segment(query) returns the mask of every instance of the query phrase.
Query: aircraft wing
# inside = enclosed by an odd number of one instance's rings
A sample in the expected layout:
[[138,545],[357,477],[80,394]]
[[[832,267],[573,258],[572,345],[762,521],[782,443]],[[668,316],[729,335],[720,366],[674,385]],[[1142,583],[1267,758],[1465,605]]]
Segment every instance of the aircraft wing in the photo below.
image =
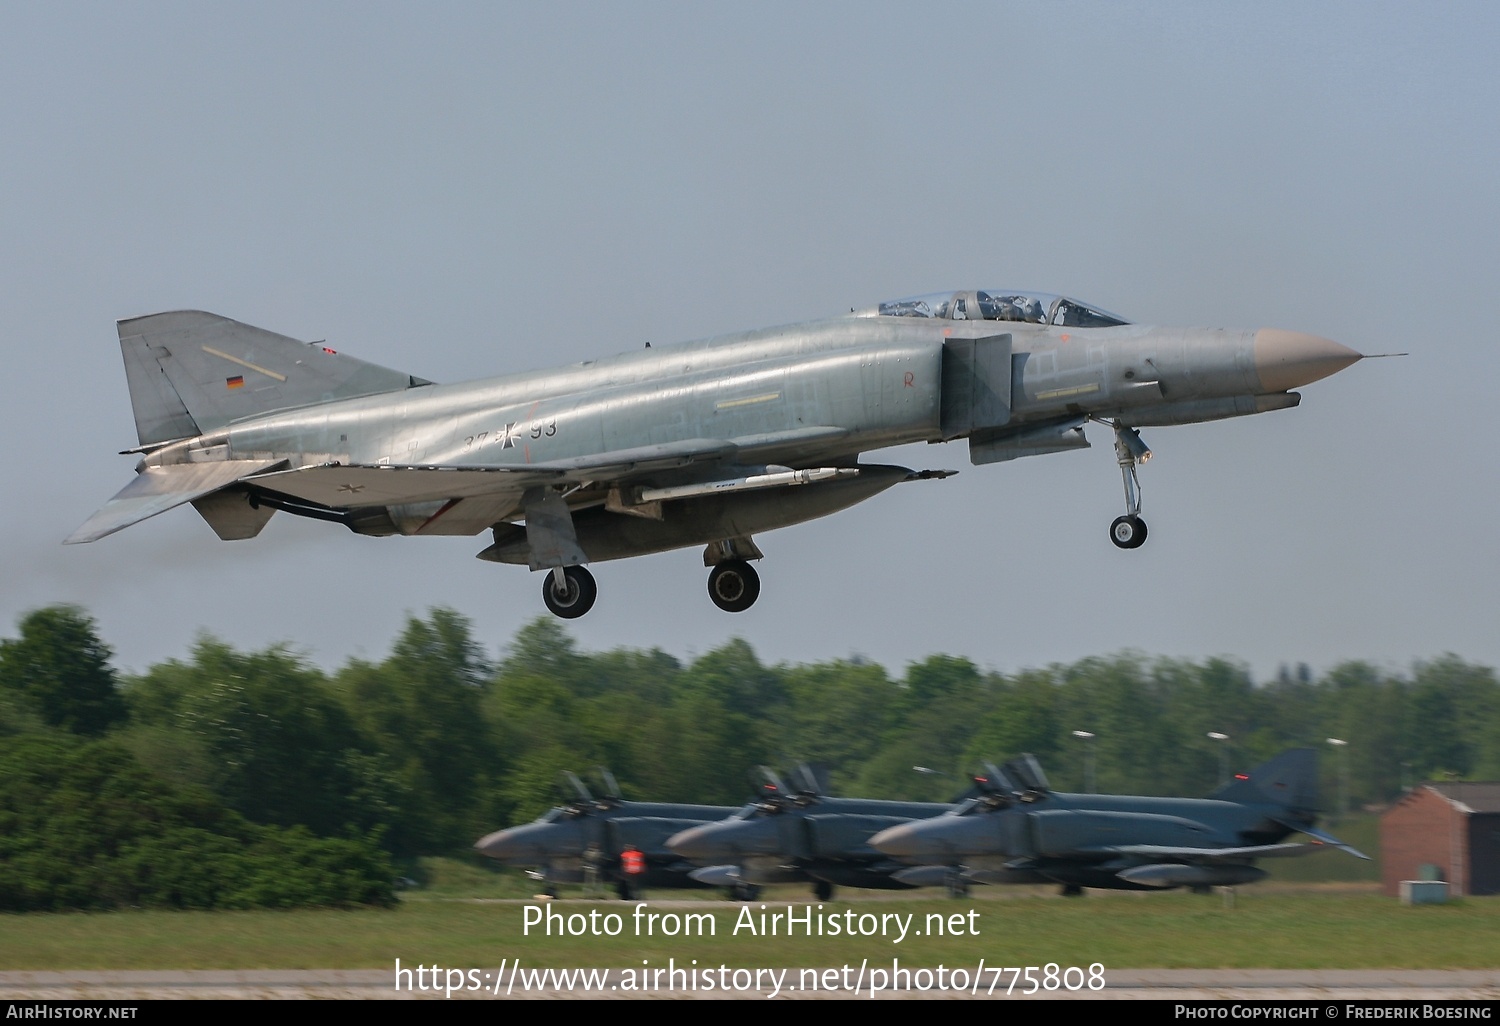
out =
[[1218,848],[1200,848],[1148,845],[1131,845],[1111,846],[1107,851],[1156,860],[1171,860],[1196,863],[1207,863],[1225,861],[1240,861],[1257,858],[1303,856],[1321,849],[1326,845],[1316,843],[1286,843]]
[[281,460],[229,460],[146,468],[65,540],[64,544],[76,544],[94,541],[177,506],[205,496],[244,478],[285,462]]
[[848,433],[838,428],[806,428],[793,431],[731,439],[697,439],[625,449],[569,459],[530,464],[470,466],[349,465],[330,463],[257,475],[253,483],[271,490],[332,508],[372,506],[458,499],[504,492],[519,493],[535,485],[619,481],[653,471],[678,468],[695,463],[758,455],[801,444],[831,440]]
[[535,469],[384,466],[330,463],[257,475],[251,483],[274,492],[333,508],[377,506],[472,497],[507,491],[519,492],[533,484],[561,480],[562,474]]

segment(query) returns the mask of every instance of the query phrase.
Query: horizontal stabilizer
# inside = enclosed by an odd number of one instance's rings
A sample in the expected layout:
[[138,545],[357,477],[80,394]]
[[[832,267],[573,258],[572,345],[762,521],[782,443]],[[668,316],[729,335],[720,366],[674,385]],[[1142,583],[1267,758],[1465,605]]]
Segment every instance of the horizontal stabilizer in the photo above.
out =
[[1320,845],[1325,845],[1335,847],[1363,860],[1370,860],[1370,857],[1333,836],[1312,826],[1283,821],[1283,824],[1312,838]]
[[146,468],[63,542],[69,544],[91,542],[182,504],[195,500],[236,482],[242,478],[277,464],[277,460],[234,460]]

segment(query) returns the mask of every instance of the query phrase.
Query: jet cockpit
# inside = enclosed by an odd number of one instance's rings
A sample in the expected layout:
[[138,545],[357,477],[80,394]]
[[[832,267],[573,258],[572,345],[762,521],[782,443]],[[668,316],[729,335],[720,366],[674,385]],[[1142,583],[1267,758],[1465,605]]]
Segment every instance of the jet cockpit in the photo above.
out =
[[1108,327],[1129,324],[1124,318],[1070,298],[1041,292],[1002,289],[933,293],[879,303],[875,313],[879,316],[896,316],[956,320],[990,320],[1074,327]]

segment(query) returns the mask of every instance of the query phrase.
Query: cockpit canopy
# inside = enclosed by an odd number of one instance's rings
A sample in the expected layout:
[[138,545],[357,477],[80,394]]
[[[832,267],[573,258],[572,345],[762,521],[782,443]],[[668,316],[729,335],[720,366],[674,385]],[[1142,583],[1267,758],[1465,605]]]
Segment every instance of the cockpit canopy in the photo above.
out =
[[981,290],[935,293],[880,303],[877,315],[957,320],[990,320],[1088,328],[1124,325],[1130,322],[1115,315],[1067,297],[1038,292],[1011,290]]

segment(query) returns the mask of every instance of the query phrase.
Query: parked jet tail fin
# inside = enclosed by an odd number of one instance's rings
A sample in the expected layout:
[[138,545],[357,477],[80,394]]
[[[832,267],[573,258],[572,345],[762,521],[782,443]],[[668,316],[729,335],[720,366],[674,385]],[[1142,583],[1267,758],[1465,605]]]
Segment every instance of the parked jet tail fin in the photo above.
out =
[[827,796],[832,794],[830,768],[826,762],[801,762],[793,772],[793,782],[800,792],[813,796]]
[[140,443],[149,446],[213,431],[237,419],[274,410],[400,390],[431,382],[343,355],[319,343],[309,344],[211,313],[188,310],[161,313],[119,321],[117,326]]
[[284,461],[274,460],[233,460],[154,467],[145,469],[64,541],[64,545],[91,542],[182,504],[203,498],[250,475]]
[[1234,778],[1211,794],[1210,798],[1248,804],[1275,804],[1291,809],[1314,810],[1318,808],[1318,762],[1316,749],[1302,748],[1287,751],[1244,773],[1236,774]]

